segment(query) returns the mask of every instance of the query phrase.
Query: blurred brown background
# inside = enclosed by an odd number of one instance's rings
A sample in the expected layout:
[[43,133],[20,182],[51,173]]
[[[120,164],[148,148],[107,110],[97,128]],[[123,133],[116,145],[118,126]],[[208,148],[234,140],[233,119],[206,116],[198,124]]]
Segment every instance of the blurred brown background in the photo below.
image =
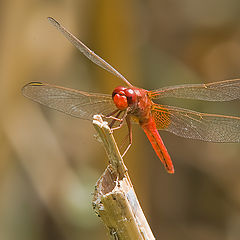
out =
[[[125,1],[104,0],[100,1],[78,0],[47,1],[33,0],[2,0],[0,4],[0,107],[1,111],[0,136],[0,240],[7,240],[48,240],[106,239],[107,235],[103,225],[92,210],[91,201],[95,183],[107,165],[106,155],[101,145],[94,138],[95,133],[91,122],[75,119],[55,111],[43,107],[24,98],[21,94],[22,86],[31,81],[41,81],[86,91],[108,93],[122,82],[92,63],[78,52],[61,34],[48,23],[46,17],[53,16],[91,48],[116,68],[134,85],[148,89],[153,89],[174,84],[209,82],[240,77],[240,2],[236,0],[215,0]],[[214,144],[180,138],[164,132],[161,134],[174,162],[176,171],[174,175],[167,174],[144,134],[138,126],[134,126],[134,142],[125,159],[138,196],[153,231],[157,239],[212,240],[240,240],[240,144]],[[199,111],[225,114],[240,116],[240,101],[235,101],[228,103],[203,103],[199,101],[184,101],[176,100],[176,105]]]

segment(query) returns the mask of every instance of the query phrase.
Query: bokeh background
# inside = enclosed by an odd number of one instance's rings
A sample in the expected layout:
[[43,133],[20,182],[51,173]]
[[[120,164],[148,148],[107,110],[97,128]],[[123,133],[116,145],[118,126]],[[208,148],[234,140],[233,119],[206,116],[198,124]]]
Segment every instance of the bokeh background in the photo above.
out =
[[[103,148],[94,137],[95,132],[91,122],[79,120],[41,106],[26,99],[21,94],[22,86],[31,81],[41,81],[81,90],[111,94],[112,89],[122,82],[96,66],[83,56],[55,29],[50,25],[46,18],[52,15],[92,49],[120,71],[132,84],[149,89],[185,83],[204,83],[240,77],[240,1],[236,0],[173,0],[165,1],[151,0],[147,1],[77,0],[57,0],[53,1],[27,0],[1,0],[0,5],[0,180],[0,240],[46,240],[107,239],[106,229],[92,209],[91,201],[95,183],[107,165],[107,159]],[[181,138],[165,132],[161,134],[174,162],[176,172],[173,176],[166,173],[142,130],[136,125],[134,129],[134,143],[124,159],[140,201],[154,234],[157,239],[212,240],[236,240],[240,238],[240,144],[214,144]],[[199,111],[240,116],[240,101],[224,103],[205,103],[198,101],[177,101],[172,102],[179,106]]]

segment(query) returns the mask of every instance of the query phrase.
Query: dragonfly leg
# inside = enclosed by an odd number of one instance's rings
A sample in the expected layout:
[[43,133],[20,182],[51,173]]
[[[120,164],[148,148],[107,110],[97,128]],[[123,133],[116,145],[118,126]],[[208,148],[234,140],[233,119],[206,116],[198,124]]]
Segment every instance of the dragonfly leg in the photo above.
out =
[[[129,143],[127,147],[122,155],[123,158],[124,156],[127,152],[132,144],[132,127],[129,115],[127,115],[126,118],[126,120],[128,128],[128,134],[129,135],[125,136],[129,138]],[[125,140],[124,141],[125,143]]]
[[113,118],[111,117],[119,111],[122,111],[118,109],[117,109],[115,110],[109,114],[105,115],[103,115],[103,117],[108,118]]
[[[111,130],[113,130],[113,131],[118,129],[121,128],[124,123],[124,120],[127,116],[127,111],[125,111],[123,116],[121,116],[123,117],[119,119],[119,118],[118,119],[119,122],[120,120],[120,122],[119,126],[112,128],[112,127],[116,120],[113,120],[109,126],[110,126]],[[117,117],[120,117],[119,116],[122,111],[116,116]]]
[[[113,119],[111,123],[109,123],[109,126],[111,130],[112,128],[112,127],[116,121],[123,122],[124,119],[123,118],[119,118],[120,114],[124,111],[122,111],[118,109],[115,110],[109,114],[107,115],[100,115],[104,118],[107,119]],[[113,115],[116,114],[116,116]]]
[[109,126],[112,131],[112,128],[114,124],[116,121],[120,121],[121,119],[119,117],[122,112],[122,111],[119,110],[119,111],[115,117],[113,116],[106,117],[109,118],[113,119],[109,125]]

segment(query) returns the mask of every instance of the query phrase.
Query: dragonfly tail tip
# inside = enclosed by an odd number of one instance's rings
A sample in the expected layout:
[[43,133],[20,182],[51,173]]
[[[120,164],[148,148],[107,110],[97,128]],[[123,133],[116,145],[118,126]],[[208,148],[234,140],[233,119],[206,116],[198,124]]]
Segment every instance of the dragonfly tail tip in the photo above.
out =
[[166,170],[168,171],[167,172],[170,174],[174,174],[175,172],[174,168],[170,168]]

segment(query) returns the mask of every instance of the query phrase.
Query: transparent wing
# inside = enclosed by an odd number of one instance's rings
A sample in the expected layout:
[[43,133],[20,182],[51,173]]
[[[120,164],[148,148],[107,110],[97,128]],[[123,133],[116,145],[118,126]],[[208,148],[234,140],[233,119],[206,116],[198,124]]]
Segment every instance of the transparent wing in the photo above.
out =
[[24,96],[29,98],[32,100],[49,107],[50,108],[57,110],[75,117],[90,120],[92,120],[93,115],[97,114],[101,114],[105,115],[109,114],[115,110],[116,108],[112,100],[111,95],[97,94],[84,92],[52,85],[48,84],[41,83],[33,82],[29,83],[23,87],[22,92]]
[[228,101],[240,98],[240,79],[234,79],[232,80],[228,80],[217,82],[205,84],[190,84],[174,86],[170,87],[166,87],[151,91],[150,90],[149,96],[154,99],[166,97],[184,98],[201,100],[214,101]]
[[201,113],[185,109],[170,106],[166,106],[154,104],[152,108],[152,113],[156,123],[158,130],[165,130],[173,133],[179,136],[187,138],[197,139],[205,141],[216,142],[240,142],[240,118],[238,117],[227,116],[212,114]]
[[73,45],[77,48],[89,59],[96,64],[109,72],[113,74],[124,81],[129,87],[133,87],[132,86],[127,80],[124,76],[123,76],[115,69],[108,63],[96,54],[85,45],[78,39],[73,35],[58,22],[53,18],[52,17],[48,17],[48,19],[52,25],[56,27]]

